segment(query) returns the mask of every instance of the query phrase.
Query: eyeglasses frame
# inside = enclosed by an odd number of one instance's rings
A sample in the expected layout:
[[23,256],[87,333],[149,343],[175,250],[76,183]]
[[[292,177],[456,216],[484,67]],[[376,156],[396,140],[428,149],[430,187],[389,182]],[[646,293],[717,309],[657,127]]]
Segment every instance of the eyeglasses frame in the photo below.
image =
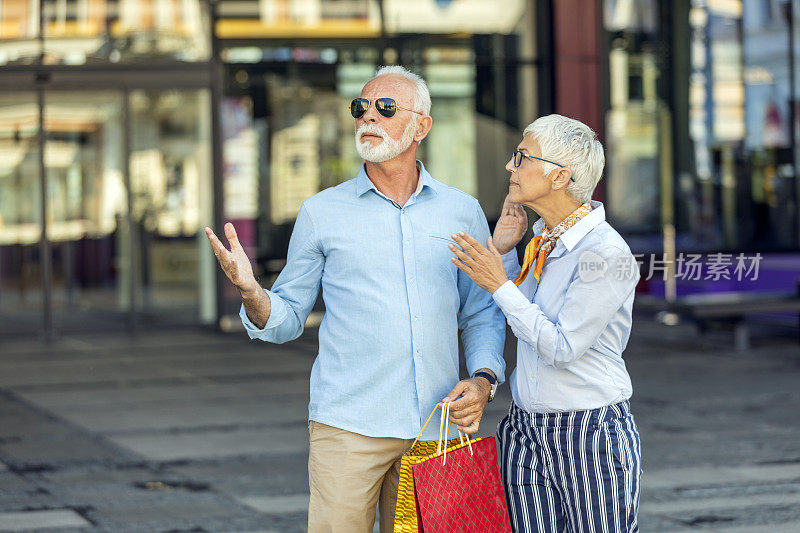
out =
[[[522,162],[522,158],[519,158],[519,163],[517,163],[517,159],[516,155],[519,154],[523,157],[530,159],[538,160],[549,163],[553,164],[561,168],[565,168],[565,165],[560,164],[546,159],[535,156],[530,155],[523,152],[519,150],[513,151],[512,157],[515,168],[519,168]],[[574,178],[570,175],[570,181],[575,182]]]

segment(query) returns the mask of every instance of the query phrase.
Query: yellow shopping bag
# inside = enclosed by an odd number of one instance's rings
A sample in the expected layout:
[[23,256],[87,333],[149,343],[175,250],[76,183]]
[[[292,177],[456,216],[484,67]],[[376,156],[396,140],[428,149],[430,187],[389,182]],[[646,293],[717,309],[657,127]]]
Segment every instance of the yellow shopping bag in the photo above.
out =
[[[411,447],[401,459],[401,463],[394,526],[394,533],[420,533],[419,524],[418,509],[413,478],[412,467],[428,459],[481,440],[480,438],[464,441],[463,436],[459,430],[459,439],[448,440],[444,431],[449,409],[445,409],[445,405],[438,403],[429,416]],[[442,409],[442,415],[439,436],[439,440],[419,441],[420,437],[437,409]]]

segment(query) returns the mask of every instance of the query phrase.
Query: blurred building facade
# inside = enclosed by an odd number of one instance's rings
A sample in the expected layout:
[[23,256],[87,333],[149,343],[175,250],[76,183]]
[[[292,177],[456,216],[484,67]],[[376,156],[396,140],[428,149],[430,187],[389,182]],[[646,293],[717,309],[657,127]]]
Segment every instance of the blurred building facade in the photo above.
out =
[[425,76],[431,89],[435,126],[419,154],[433,175],[478,197],[490,220],[496,219],[508,186],[505,164],[524,126],[540,115],[557,112],[583,120],[598,131],[608,150],[606,178],[597,195],[606,202],[610,217],[638,252],[662,252],[664,227],[674,228],[676,248],[696,252],[797,252],[800,240],[797,134],[798,21],[800,0],[401,0],[0,0],[0,332],[61,332],[75,328],[120,328],[179,323],[229,324],[238,309],[238,295],[222,278],[201,229],[233,221],[266,286],[284,264],[291,227],[303,199],[352,177],[359,167],[348,104],[379,64],[401,63]]

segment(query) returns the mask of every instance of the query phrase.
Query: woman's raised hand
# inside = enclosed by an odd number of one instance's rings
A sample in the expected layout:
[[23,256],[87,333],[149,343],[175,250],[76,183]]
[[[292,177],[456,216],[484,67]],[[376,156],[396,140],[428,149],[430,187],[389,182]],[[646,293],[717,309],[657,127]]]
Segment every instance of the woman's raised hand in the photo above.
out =
[[501,254],[509,253],[520,241],[526,233],[528,225],[528,220],[524,208],[519,204],[509,201],[508,195],[506,195],[500,217],[497,222],[492,239],[495,246]]

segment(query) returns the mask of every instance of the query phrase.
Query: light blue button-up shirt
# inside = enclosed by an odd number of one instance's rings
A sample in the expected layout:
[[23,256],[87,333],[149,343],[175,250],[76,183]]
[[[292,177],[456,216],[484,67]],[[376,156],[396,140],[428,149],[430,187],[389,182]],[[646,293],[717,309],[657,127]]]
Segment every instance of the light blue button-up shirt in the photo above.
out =
[[[634,290],[640,276],[635,259],[622,237],[606,222],[603,204],[592,201],[593,210],[562,235],[547,258],[539,283],[531,272],[519,287],[509,280],[493,294],[517,339],[517,366],[510,379],[513,398],[517,406],[529,412],[560,412],[595,409],[628,399],[632,393],[631,381],[622,357],[631,331]],[[515,280],[521,269],[515,249],[503,256],[506,273],[510,280]],[[540,218],[532,227],[534,235],[541,235],[544,221]]]
[[[271,314],[263,330],[250,323],[243,306],[240,315],[250,337],[279,344],[299,337],[321,287],[326,310],[319,332],[319,352],[311,372],[309,419],[366,436],[414,438],[433,408],[459,380],[458,332],[460,328],[468,372],[488,367],[503,381],[505,367],[502,355],[506,322],[488,292],[477,286],[451,262],[450,236],[461,229],[484,243],[490,231],[478,201],[467,194],[434,179],[419,162],[421,186],[403,207],[379,193],[363,168],[354,179],[323,191],[306,200],[301,206],[289,245],[287,263],[269,292]],[[430,423],[423,438],[438,437],[438,424]]]

